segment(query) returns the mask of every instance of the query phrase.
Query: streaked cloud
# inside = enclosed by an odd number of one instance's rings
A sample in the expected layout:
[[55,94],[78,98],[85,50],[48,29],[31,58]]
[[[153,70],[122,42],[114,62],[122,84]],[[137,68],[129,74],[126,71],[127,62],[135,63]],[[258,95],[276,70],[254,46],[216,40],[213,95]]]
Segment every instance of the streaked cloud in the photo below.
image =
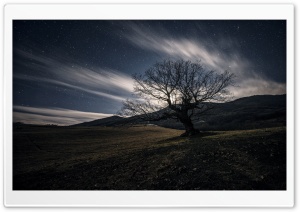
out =
[[[70,59],[54,56],[45,56],[17,49],[15,52],[24,59],[21,61],[17,61],[18,64],[35,71],[34,73],[28,74],[27,72],[14,74],[14,79],[39,82],[44,82],[53,85],[65,87],[95,95],[119,101],[123,101],[133,90],[133,81],[131,77],[118,71],[110,69],[95,68],[95,70],[81,66],[82,65],[74,64]],[[24,61],[25,58],[31,61],[30,63]]]
[[89,89],[83,86],[74,85],[57,80],[53,79],[49,79],[41,77],[28,76],[20,74],[16,74],[15,73],[14,78],[24,80],[39,82],[43,82],[48,83],[54,85],[62,86],[63,87],[72,88],[78,91],[83,91],[87,93],[99,96],[108,98],[113,100],[122,101],[126,98],[121,97],[123,96],[114,95],[107,93],[99,91],[93,89]]
[[242,85],[236,87],[232,87],[229,89],[235,98],[236,97],[240,97],[256,95],[261,95],[268,94],[272,95],[285,94],[286,92],[286,85],[282,83],[278,83],[270,80],[259,78],[251,78],[243,80]]
[[127,22],[126,25],[130,30],[126,37],[130,43],[140,48],[154,52],[165,58],[190,60],[194,61],[201,60],[207,69],[212,69],[221,72],[228,70],[236,75],[238,80],[236,84],[239,85],[230,89],[234,95],[234,98],[262,94],[281,94],[286,93],[286,87],[285,83],[278,83],[266,78],[253,62],[244,56],[239,48],[239,41],[235,39],[226,36],[216,37],[213,39],[206,37],[198,37],[194,35],[188,36],[175,37],[163,29],[158,27],[156,32],[133,22]]
[[88,112],[73,110],[61,108],[44,108],[38,107],[18,106],[14,106],[13,119],[14,122],[23,122],[29,124],[44,124],[67,125],[71,125],[80,123],[94,120],[108,117],[114,114],[108,114]]

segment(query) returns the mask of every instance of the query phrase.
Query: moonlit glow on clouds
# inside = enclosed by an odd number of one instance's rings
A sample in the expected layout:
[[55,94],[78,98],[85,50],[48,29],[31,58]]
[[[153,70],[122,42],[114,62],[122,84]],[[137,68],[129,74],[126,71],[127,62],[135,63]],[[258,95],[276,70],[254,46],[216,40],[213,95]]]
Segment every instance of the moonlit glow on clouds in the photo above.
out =
[[126,98],[132,98],[133,85],[132,74],[143,72],[157,61],[164,59],[180,59],[196,61],[201,60],[206,69],[212,69],[221,73],[225,70],[229,70],[237,76],[236,86],[229,88],[235,99],[246,96],[266,94],[284,94],[286,90],[285,73],[285,21],[279,21],[159,21],[14,21],[13,95],[14,115],[14,122],[21,122],[35,124],[48,124],[69,125],[111,116],[117,112]]
[[18,120],[19,122],[23,122],[33,124],[44,124],[67,125],[71,125],[84,122],[90,121],[107,117],[112,116],[112,114],[106,114],[86,112],[71,110],[60,108],[40,108],[32,107],[18,106],[14,106],[14,120]]
[[[133,92],[133,81],[131,77],[117,71],[113,70],[98,69],[97,72],[87,68],[78,65],[74,65],[66,59],[60,58],[54,58],[36,55],[34,53],[30,53],[17,49],[15,54],[20,54],[23,58],[33,61],[29,66],[32,70],[38,70],[38,76],[29,76],[25,74],[14,74],[14,78],[23,80],[50,83],[48,84],[63,86],[72,88],[86,92],[92,94],[121,101],[126,99],[119,95],[117,95],[123,92]],[[102,90],[108,90],[114,94],[102,92]],[[27,65],[25,61],[23,65]]]
[[[214,42],[208,38],[199,40],[192,37],[184,37],[174,38],[168,33],[162,30],[156,32],[152,32],[135,24],[128,24],[129,28],[131,28],[132,33],[126,37],[133,44],[145,49],[161,54],[164,58],[174,58],[194,61],[201,60],[204,65],[209,69],[212,69],[221,72],[228,70],[235,74],[239,80],[237,83],[238,87],[230,87],[234,97],[238,98],[246,96],[265,94],[284,94],[286,91],[285,83],[278,83],[268,79],[264,75],[260,75],[253,70],[254,64],[249,60],[242,56],[237,47],[238,45],[238,41],[230,38],[219,38]],[[225,47],[230,50],[230,54],[222,51],[222,47]]]

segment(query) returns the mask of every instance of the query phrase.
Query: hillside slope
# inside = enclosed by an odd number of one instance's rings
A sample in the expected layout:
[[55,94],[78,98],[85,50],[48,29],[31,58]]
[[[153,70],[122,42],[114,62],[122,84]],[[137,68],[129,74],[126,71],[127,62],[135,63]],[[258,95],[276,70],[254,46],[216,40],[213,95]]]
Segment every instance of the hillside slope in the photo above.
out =
[[[286,95],[257,95],[259,96],[244,97],[231,102],[215,104],[215,108],[208,113],[199,118],[199,120],[194,122],[196,128],[203,130],[218,130],[253,129],[271,127],[286,126]],[[149,122],[143,121],[136,117],[124,118],[116,116],[112,116],[107,118],[96,120],[75,125],[73,126],[121,126],[129,124],[153,124],[164,127],[176,129],[183,129],[183,125],[181,123],[174,120],[165,120],[153,122]]]
[[[216,104],[214,109],[208,113],[200,117],[200,121],[195,121],[195,127],[204,130],[230,130],[253,129],[272,127],[286,126],[286,95],[262,95],[260,96],[254,96],[242,98],[236,100],[231,102],[225,103]],[[158,122],[157,125],[178,129],[183,129],[182,123],[177,123],[173,121],[165,121],[161,122]]]
[[73,125],[74,126],[108,126],[113,125],[118,122],[122,120],[124,120],[124,118],[117,116],[113,116],[109,117],[101,119],[93,120],[95,121],[85,122]]

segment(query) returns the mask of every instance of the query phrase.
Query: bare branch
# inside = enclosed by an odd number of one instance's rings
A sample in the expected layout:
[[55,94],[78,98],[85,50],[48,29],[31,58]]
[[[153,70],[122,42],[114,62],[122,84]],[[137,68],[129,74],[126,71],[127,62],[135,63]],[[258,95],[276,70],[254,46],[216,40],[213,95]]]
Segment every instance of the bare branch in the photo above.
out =
[[227,88],[232,85],[235,77],[232,73],[225,71],[221,75],[212,70],[210,71],[205,70],[200,61],[194,62],[181,60],[175,61],[169,60],[165,60],[155,64],[151,67],[143,74],[133,76],[134,81],[135,80],[134,91],[136,95],[145,100],[146,101],[136,101],[128,100],[124,102],[121,112],[124,116],[139,116],[146,120],[157,120],[169,118],[175,118],[179,120],[185,125],[192,125],[191,119],[210,110],[213,104],[209,104],[209,102],[223,102],[227,100],[230,95]]

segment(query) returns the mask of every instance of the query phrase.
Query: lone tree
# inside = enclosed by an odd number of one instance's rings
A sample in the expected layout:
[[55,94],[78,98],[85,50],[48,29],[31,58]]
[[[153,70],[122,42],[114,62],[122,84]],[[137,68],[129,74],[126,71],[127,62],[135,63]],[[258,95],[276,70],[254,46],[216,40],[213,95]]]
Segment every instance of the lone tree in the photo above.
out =
[[134,92],[139,100],[131,100],[127,99],[123,104],[120,114],[124,116],[137,116],[143,120],[152,121],[156,121],[164,119],[175,119],[183,124],[186,131],[182,136],[189,136],[200,132],[194,128],[193,120],[199,119],[200,115],[211,109],[214,103],[219,102],[225,102],[229,95],[227,87],[233,83],[234,75],[226,71],[220,75],[214,71],[206,71],[200,62],[195,62],[180,60],[178,61],[166,60],[155,64],[143,74],[135,74],[133,78],[135,82],[134,87]]

